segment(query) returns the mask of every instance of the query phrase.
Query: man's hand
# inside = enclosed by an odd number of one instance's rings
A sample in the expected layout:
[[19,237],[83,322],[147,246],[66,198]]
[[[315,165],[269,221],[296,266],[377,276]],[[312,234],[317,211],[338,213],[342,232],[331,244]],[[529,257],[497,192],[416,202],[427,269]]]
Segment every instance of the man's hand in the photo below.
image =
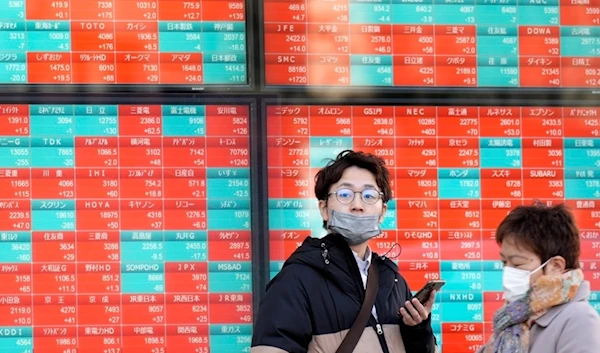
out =
[[424,305],[420,303],[418,299],[414,298],[410,301],[405,301],[405,307],[400,308],[398,313],[402,316],[404,324],[408,326],[415,326],[426,320],[429,316],[431,312],[435,299],[436,292],[435,290],[431,292],[429,297],[427,301]]

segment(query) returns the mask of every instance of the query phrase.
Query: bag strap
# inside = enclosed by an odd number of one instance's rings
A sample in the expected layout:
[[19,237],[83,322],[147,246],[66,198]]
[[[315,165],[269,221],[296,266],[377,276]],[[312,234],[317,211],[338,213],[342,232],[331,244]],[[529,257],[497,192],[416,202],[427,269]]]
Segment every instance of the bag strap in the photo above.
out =
[[377,260],[371,262],[368,273],[366,288],[366,295],[359,313],[356,319],[341,344],[335,353],[352,353],[358,342],[369,320],[373,306],[375,302],[379,285],[379,273],[377,264]]

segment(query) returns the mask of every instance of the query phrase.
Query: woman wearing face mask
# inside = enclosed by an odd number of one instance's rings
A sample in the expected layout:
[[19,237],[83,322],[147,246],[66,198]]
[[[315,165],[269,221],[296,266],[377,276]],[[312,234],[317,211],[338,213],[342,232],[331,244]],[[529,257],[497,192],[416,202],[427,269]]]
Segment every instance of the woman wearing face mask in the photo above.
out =
[[478,353],[596,353],[600,351],[600,317],[588,301],[590,293],[590,283],[585,279],[579,263],[580,245],[579,232],[572,215],[563,205],[549,207],[542,204],[536,204],[532,206],[520,206],[511,211],[498,227],[496,235],[497,242],[501,247],[500,256],[504,264],[503,285],[506,302],[505,306],[495,313],[493,320],[493,333],[488,343],[479,349]]

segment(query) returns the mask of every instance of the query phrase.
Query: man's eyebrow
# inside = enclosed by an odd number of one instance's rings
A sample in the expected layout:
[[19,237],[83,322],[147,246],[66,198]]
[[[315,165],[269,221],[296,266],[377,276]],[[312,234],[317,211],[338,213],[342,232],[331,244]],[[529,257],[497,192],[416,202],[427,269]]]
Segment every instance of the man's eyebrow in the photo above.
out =
[[[350,187],[350,188],[354,187],[354,184],[348,182],[344,182],[337,186],[340,187]],[[364,184],[363,186],[368,189],[375,189],[376,187],[374,185],[370,184]]]

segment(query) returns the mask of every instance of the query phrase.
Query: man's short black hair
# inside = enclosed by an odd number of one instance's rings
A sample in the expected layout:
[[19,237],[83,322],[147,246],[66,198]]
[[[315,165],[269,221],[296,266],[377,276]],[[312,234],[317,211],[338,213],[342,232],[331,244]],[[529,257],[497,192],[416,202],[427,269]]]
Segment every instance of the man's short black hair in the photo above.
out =
[[579,230],[576,224],[574,216],[564,204],[549,206],[539,202],[529,206],[519,206],[512,210],[499,225],[496,232],[496,240],[499,245],[506,240],[514,242],[516,246],[520,246],[534,253],[540,257],[542,263],[555,256],[561,256],[566,260],[566,269],[575,269],[579,268],[580,245]]
[[[327,200],[330,187],[341,179],[343,174],[346,169],[353,166],[367,170],[374,175],[377,185],[381,190],[383,194],[382,199],[384,203],[388,202],[392,196],[392,192],[390,184],[390,174],[385,164],[384,160],[372,154],[358,151],[344,150],[338,154],[336,158],[329,161],[327,165],[318,172],[315,177],[315,194],[318,200]],[[322,225],[326,230],[327,224],[325,220]]]

